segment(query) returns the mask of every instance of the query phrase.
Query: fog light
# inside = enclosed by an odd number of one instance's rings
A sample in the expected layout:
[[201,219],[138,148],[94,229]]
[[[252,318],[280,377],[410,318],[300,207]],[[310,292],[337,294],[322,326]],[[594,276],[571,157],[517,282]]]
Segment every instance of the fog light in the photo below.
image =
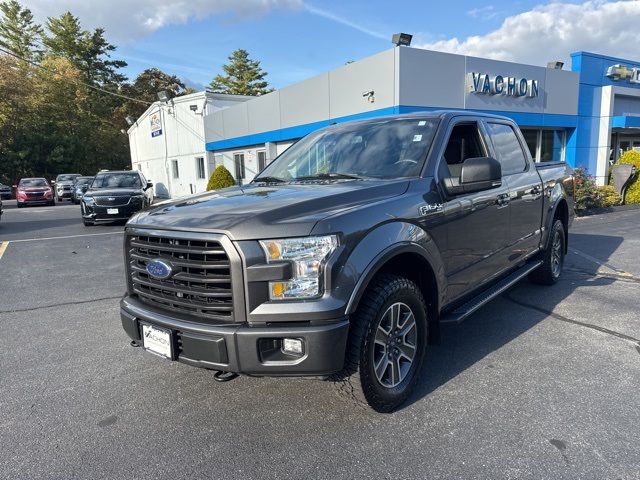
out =
[[282,348],[283,352],[291,354],[300,355],[303,353],[303,342],[301,339],[283,338]]

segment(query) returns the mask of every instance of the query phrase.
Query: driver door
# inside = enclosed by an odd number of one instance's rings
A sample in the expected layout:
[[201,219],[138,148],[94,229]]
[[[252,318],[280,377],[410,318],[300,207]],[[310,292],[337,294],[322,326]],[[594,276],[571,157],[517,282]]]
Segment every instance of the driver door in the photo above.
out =
[[[504,179],[501,186],[482,191],[450,196],[443,191],[444,200],[443,208],[447,229],[447,242],[443,253],[448,281],[447,301],[453,301],[463,296],[497,275],[508,265],[507,252],[510,224],[510,218],[508,204],[502,204],[506,195],[508,199],[508,187]],[[439,181],[448,176],[459,177],[464,161],[469,158],[490,156],[486,134],[481,123],[463,118],[450,126],[448,139],[440,156],[438,171]]]

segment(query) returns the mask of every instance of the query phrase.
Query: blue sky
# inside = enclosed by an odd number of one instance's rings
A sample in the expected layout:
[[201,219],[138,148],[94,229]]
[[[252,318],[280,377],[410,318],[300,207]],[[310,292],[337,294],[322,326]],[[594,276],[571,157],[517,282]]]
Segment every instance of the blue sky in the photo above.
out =
[[640,2],[593,0],[555,3],[525,0],[506,2],[470,1],[466,0],[440,1],[326,0],[191,0],[179,6],[173,0],[114,0],[94,3],[83,0],[32,0],[26,2],[39,20],[69,10],[78,16],[85,27],[105,26],[110,40],[118,46],[117,55],[130,63],[125,72],[132,78],[143,69],[154,66],[201,86],[206,85],[221,68],[231,51],[237,48],[247,49],[253,58],[260,60],[271,84],[278,88],[389,48],[391,34],[398,31],[413,33],[414,46],[541,65],[552,59],[568,60],[569,52],[577,50],[594,50],[611,55],[638,57],[636,46],[640,40]]
[[229,13],[211,16],[202,20],[193,20],[184,25],[174,25],[160,29],[150,35],[131,44],[121,46],[119,52],[130,64],[128,71],[132,76],[152,63],[163,69],[180,75],[200,84],[207,84],[225,62],[229,53],[237,48],[244,48],[256,59],[260,60],[269,74],[268,79],[277,88],[339,66],[350,60],[355,60],[391,48],[390,37],[396,30],[413,33],[415,41],[428,41],[449,37],[485,33],[499,26],[505,16],[518,12],[536,4],[531,1],[505,2],[505,10],[488,9],[473,16],[480,9],[492,6],[489,2],[455,1],[456,7],[434,9],[429,1],[395,2],[379,0],[364,1],[332,1],[316,2],[311,5],[361,26],[366,32],[305,10],[276,9],[258,17],[241,18]]

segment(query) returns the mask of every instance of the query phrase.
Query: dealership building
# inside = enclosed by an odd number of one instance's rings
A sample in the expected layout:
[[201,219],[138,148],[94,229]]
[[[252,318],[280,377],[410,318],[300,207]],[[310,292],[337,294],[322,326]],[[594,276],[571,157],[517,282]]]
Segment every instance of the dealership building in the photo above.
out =
[[[627,149],[640,148],[640,63],[586,52],[572,53],[570,71],[555,61],[544,67],[444,53],[402,46],[390,49],[259,97],[238,97],[204,92],[154,104],[129,130],[133,167],[144,171],[146,176],[166,186],[172,197],[203,190],[213,167],[223,164],[240,183],[248,182],[267,164],[302,136],[330,124],[395,114],[444,109],[472,110],[504,115],[519,123],[534,160],[539,162],[566,161],[571,165],[584,167],[602,183],[606,180],[609,163]],[[198,152],[175,151],[162,141],[171,138],[178,145],[182,136],[191,136]],[[171,120],[175,115],[187,115],[179,121]],[[200,131],[197,143],[192,130]]]

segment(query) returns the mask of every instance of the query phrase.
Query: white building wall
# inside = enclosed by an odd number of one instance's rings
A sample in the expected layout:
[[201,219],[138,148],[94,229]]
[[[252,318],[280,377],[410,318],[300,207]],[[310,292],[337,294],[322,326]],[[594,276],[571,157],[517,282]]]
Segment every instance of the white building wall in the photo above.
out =
[[[204,119],[215,112],[222,110],[253,97],[212,94],[200,92],[194,94],[177,97],[167,104],[156,102],[128,130],[132,163],[132,168],[142,171],[147,178],[154,183],[154,194],[159,197],[179,197],[204,191],[213,167],[213,155],[205,149]],[[152,118],[158,118],[163,133],[152,137]],[[198,178],[197,158],[204,158],[205,171],[204,178]],[[174,177],[173,160],[178,162],[178,176]]]

